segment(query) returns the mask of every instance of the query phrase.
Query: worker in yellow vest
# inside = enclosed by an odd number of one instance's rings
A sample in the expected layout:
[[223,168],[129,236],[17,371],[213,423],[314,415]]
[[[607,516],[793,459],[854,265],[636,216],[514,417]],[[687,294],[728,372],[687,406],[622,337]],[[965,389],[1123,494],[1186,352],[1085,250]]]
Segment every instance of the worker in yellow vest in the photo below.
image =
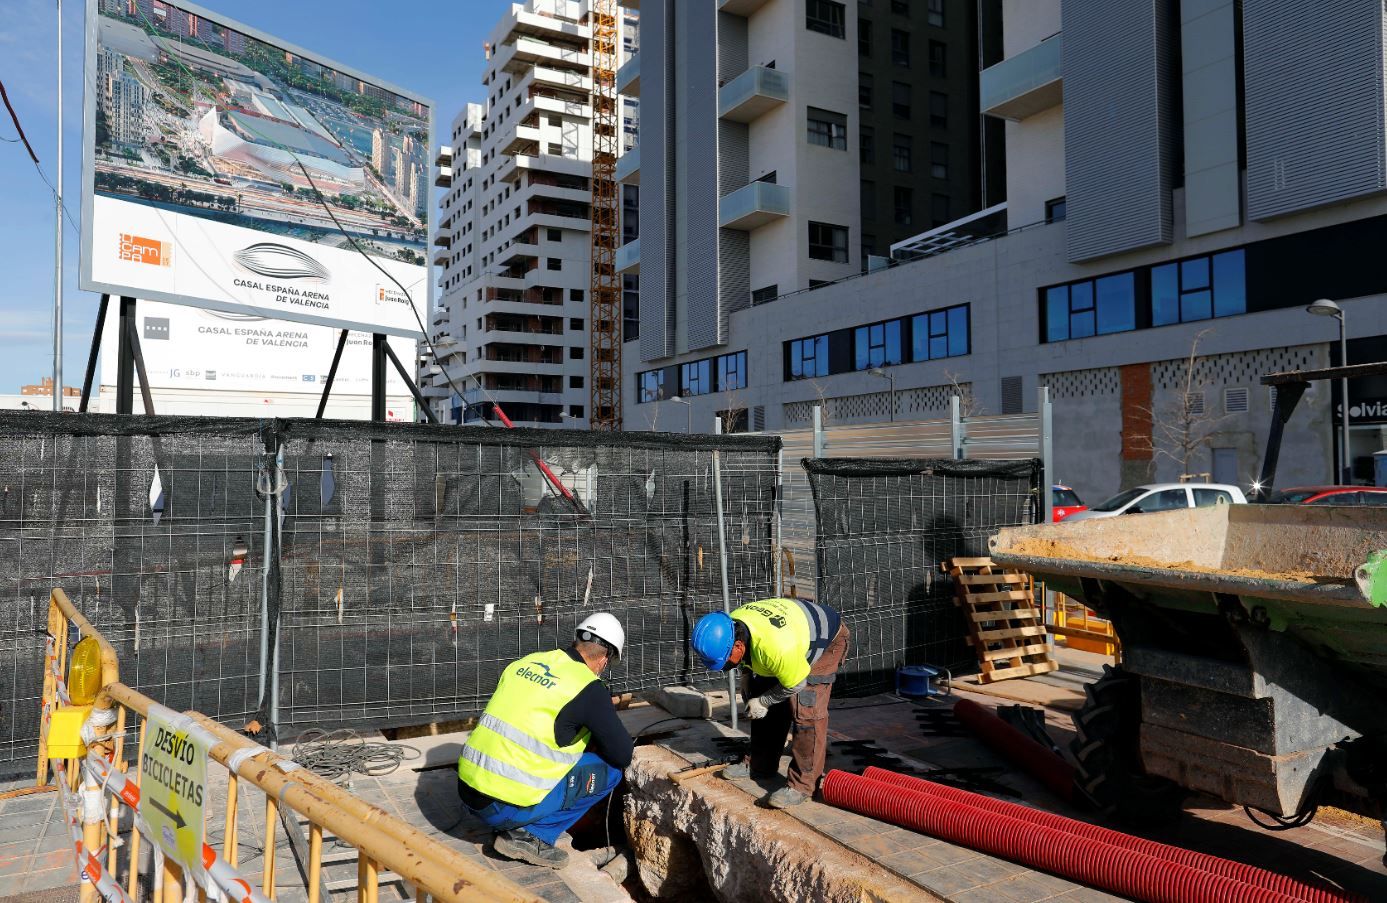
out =
[[748,603],[729,613],[715,612],[704,616],[695,626],[690,645],[708,669],[725,671],[743,665],[742,691],[745,702],[745,717],[750,720],[751,754],[749,763],[736,764],[723,771],[726,778],[777,776],[780,756],[785,746],[787,732],[792,734],[788,785],[770,794],[768,805],[783,809],[803,802],[814,794],[824,769],[831,687],[848,649],[849,631],[835,610],[811,601],[777,598]]
[[469,812],[494,830],[493,850],[502,856],[556,869],[566,866],[569,854],[555,846],[560,836],[614,789],[632,758],[633,741],[619,719],[609,691],[599,677],[605,668],[620,657],[624,644],[624,629],[610,613],[595,613],[578,624],[574,642],[569,648],[534,653],[507,665],[478,724],[463,747],[458,766],[458,794]]

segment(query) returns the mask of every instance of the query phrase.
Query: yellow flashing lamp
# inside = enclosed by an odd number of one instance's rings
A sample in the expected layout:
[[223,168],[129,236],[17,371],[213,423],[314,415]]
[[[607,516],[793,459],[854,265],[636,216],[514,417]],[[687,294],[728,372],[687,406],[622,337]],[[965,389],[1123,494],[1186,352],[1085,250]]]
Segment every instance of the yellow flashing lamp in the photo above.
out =
[[86,637],[77,643],[70,655],[67,682],[68,693],[73,705],[90,707],[101,688],[102,670],[100,645],[94,637]]
[[92,709],[91,704],[86,705],[60,706],[53,710],[50,717],[46,751],[46,757],[51,760],[59,760],[85,757],[87,750],[81,738],[81,729]]

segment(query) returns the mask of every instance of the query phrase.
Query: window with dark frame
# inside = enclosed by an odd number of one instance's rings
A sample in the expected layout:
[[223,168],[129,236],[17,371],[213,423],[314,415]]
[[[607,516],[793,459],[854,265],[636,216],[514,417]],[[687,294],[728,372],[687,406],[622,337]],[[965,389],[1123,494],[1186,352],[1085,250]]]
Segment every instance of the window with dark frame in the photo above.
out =
[[828,335],[820,335],[811,337],[793,340],[787,343],[789,360],[789,378],[793,380],[828,376]]
[[930,126],[936,128],[946,128],[948,124],[948,96],[945,92],[931,91],[929,97],[929,118]]
[[912,171],[912,136],[907,134],[895,133],[893,137],[892,155],[893,169],[898,172],[908,173]]
[[859,57],[870,58],[872,54],[872,21],[859,17],[858,23],[859,31]]
[[927,0],[927,24],[934,27],[944,27],[945,23],[944,14],[945,0]]
[[893,199],[894,205],[894,219],[897,224],[908,226],[913,224],[913,189],[906,186],[895,186]]
[[861,371],[877,367],[897,365],[903,362],[901,342],[901,320],[897,319],[881,323],[856,328],[854,334],[855,356],[855,369]]
[[711,359],[703,359],[698,361],[688,362],[680,365],[680,397],[686,397],[709,394],[714,390],[711,377]]
[[900,29],[891,29],[891,55],[893,65],[908,69],[911,65],[910,42],[910,32]]
[[1046,341],[1056,341],[1129,331],[1136,329],[1137,321],[1135,273],[1130,271],[1050,288],[1045,291],[1045,309]]
[[559,242],[563,240],[562,232],[560,229],[548,228],[546,230],[547,240],[551,242]]
[[846,136],[847,117],[843,114],[812,107],[807,109],[807,137],[810,144],[837,150],[847,150]]
[[557,258],[547,258],[546,263],[547,269],[551,271],[560,271],[562,268],[562,260]]
[[876,219],[876,183],[870,180],[860,180],[860,216],[865,219]]
[[911,84],[897,81],[892,83],[892,111],[895,118],[910,119],[912,114],[911,93]]
[[756,305],[766,303],[775,300],[779,295],[778,285],[772,284],[752,291],[751,296],[751,305]]
[[941,142],[931,142],[930,155],[930,173],[932,178],[941,179],[947,179],[949,168],[949,146]]
[[837,38],[845,38],[845,4],[831,0],[807,0],[806,9],[806,29]]
[[915,315],[912,319],[912,361],[919,362],[968,355],[970,351],[970,310],[967,304]]
[[1061,197],[1049,200],[1045,202],[1045,221],[1048,223],[1053,223],[1065,220],[1067,212],[1066,198],[1062,195]]
[[665,370],[658,370],[646,371],[638,374],[639,402],[646,403],[661,400],[663,396]]
[[717,358],[718,369],[717,376],[717,390],[724,392],[747,388],[747,356],[746,351],[728,354],[722,355]]
[[909,15],[909,0],[891,0],[891,8],[893,13],[904,15]]
[[931,208],[932,226],[938,226],[946,224],[950,221],[950,196],[942,193],[932,193],[931,198]]
[[1246,284],[1244,254],[1242,249],[1151,267],[1151,321],[1153,326],[1170,325],[1244,313],[1246,309]]
[[928,45],[929,63],[929,74],[934,77],[947,77],[947,45],[942,42],[931,40]]
[[811,221],[808,225],[809,241],[809,258],[817,260],[824,260],[840,263],[849,263],[848,240],[848,227]]
[[859,107],[870,111],[873,107],[873,79],[871,75],[867,73],[859,73]]
[[860,127],[859,140],[860,162],[864,164],[874,164],[875,153],[874,130],[870,127]]

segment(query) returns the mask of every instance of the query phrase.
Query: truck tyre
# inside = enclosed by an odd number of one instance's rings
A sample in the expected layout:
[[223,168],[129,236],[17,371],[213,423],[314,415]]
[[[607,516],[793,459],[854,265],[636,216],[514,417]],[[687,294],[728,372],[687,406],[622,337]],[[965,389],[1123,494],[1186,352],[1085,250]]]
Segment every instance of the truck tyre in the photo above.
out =
[[1103,677],[1085,687],[1086,703],[1073,717],[1076,733],[1070,747],[1076,766],[1075,787],[1100,812],[1126,823],[1148,825],[1171,822],[1180,815],[1184,791],[1167,779],[1144,775],[1139,753],[1140,699],[1138,678],[1105,664]]

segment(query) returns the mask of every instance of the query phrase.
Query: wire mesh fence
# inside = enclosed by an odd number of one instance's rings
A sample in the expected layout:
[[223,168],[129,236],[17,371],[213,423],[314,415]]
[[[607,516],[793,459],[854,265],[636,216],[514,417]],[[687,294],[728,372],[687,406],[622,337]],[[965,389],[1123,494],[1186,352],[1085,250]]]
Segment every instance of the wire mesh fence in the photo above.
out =
[[813,494],[816,519],[817,600],[839,609],[852,632],[854,649],[839,684],[843,692],[871,692],[892,688],[896,668],[904,664],[931,664],[956,670],[976,665],[960,610],[953,604],[953,583],[938,565],[952,557],[988,555],[988,540],[1000,527],[1032,523],[1037,519],[1041,466],[1039,459],[1016,461],[967,461],[919,459],[828,459],[808,459],[803,462]]
[[[686,639],[697,617],[722,605],[712,468],[713,450],[721,455],[730,586],[735,600],[771,595],[778,438],[487,430],[319,421],[50,415],[26,413],[0,419],[0,603],[7,611],[0,634],[0,761],[6,770],[36,754],[45,604],[50,587],[60,585],[117,646],[128,683],[175,709],[195,708],[229,724],[267,717],[261,656],[278,654],[280,734],[309,727],[380,726],[461,717],[482,708],[502,665],[534,649],[567,643],[583,613],[612,610],[627,627],[627,651],[607,677],[615,693],[711,678],[691,660]],[[262,633],[262,599],[271,629]]]

